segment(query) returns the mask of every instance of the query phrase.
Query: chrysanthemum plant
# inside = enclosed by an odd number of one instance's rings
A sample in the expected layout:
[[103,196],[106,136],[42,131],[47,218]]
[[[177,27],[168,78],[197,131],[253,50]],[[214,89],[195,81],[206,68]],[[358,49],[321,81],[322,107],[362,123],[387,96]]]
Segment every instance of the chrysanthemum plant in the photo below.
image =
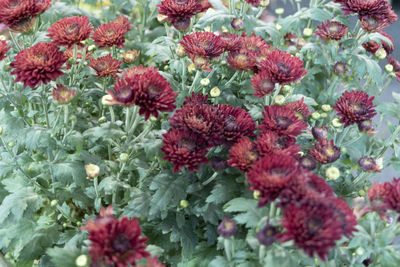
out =
[[378,174],[390,166],[399,170],[400,94],[393,93],[393,102],[383,102],[381,96],[390,82],[400,79],[400,63],[393,54],[394,42],[384,29],[398,19],[387,0],[284,1],[296,10],[288,15],[282,7],[272,11],[267,0],[245,0],[69,1],[0,0],[0,21],[3,29],[0,44],[0,200],[0,266],[144,266],[151,267],[174,266],[184,267],[195,266],[400,266],[400,253],[396,236],[400,234],[400,178],[379,183]]

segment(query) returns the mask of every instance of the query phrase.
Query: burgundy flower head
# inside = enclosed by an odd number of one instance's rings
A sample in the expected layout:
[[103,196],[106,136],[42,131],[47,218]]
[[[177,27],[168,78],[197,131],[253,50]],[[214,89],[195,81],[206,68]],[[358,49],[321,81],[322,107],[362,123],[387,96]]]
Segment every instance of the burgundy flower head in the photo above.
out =
[[241,108],[223,104],[216,107],[222,124],[223,130],[222,134],[225,142],[229,144],[235,143],[240,137],[244,136],[255,137],[254,132],[256,128],[256,125],[250,114]]
[[316,34],[322,39],[325,41],[332,40],[340,41],[338,40],[340,40],[347,34],[348,30],[347,26],[344,25],[339,22],[335,21],[331,21],[327,20],[329,21],[323,22],[320,26],[316,27],[319,29],[314,33]]
[[290,136],[280,135],[272,131],[268,131],[260,134],[259,135],[256,142],[257,148],[261,156],[269,155],[271,154],[284,155],[288,156],[297,157],[298,152],[300,152],[300,145],[296,145],[296,139]]
[[88,65],[95,70],[99,78],[102,77],[111,76],[116,77],[116,75],[119,71],[120,65],[122,61],[115,59],[110,55],[112,54],[108,54],[108,55],[101,57],[97,59],[92,59]]
[[319,163],[324,164],[331,163],[337,160],[340,156],[340,149],[333,144],[333,140],[327,141],[329,140],[322,138],[318,138],[319,142],[315,144],[315,148],[310,148],[309,152]]
[[301,98],[303,99],[294,102],[290,102],[286,104],[286,107],[290,109],[294,112],[295,116],[304,121],[305,122],[307,122],[308,116],[309,116],[313,113],[310,111],[309,111],[308,107],[304,102],[304,98]]
[[258,7],[260,3],[260,0],[245,0],[246,2],[255,7]]
[[342,230],[342,234],[348,237],[352,237],[353,236],[353,232],[357,231],[355,227],[357,224],[357,220],[352,210],[347,203],[341,198],[335,198],[331,206],[334,210],[335,216],[339,221],[341,224]]
[[253,168],[247,173],[247,179],[251,190],[256,190],[260,191],[260,199],[259,206],[262,206],[278,198],[280,193],[285,189],[289,182],[298,172],[298,163],[296,159],[290,156],[273,154],[271,155],[266,155],[254,164]]
[[345,123],[344,128],[352,124],[364,121],[369,120],[376,115],[375,107],[373,104],[374,97],[369,97],[369,95],[362,91],[345,91],[342,95],[336,102],[334,108],[337,112],[337,114],[341,117],[340,122]]
[[368,197],[371,203],[373,210],[380,212],[384,212],[387,210],[393,210],[400,213],[400,178],[396,178],[391,181],[383,184],[374,184],[368,191]]
[[7,43],[6,41],[2,40],[0,40],[0,63],[5,57],[6,59],[6,54],[10,48]]
[[310,155],[304,155],[298,159],[301,167],[302,167],[307,170],[311,170],[310,171],[314,170],[317,166],[316,160]]
[[266,70],[262,70],[256,74],[252,77],[251,82],[255,91],[255,96],[261,98],[272,93],[274,91],[275,87],[275,83],[272,82],[270,77],[269,76],[269,72],[265,71]]
[[[144,67],[141,65],[137,66],[134,66],[122,72],[122,76],[125,78],[134,79],[134,77],[138,74],[142,74],[148,71],[155,70],[153,69],[155,68],[151,66],[149,67]],[[154,69],[156,70],[158,70],[158,69]]]
[[193,104],[195,105],[208,104],[208,95],[199,94],[195,94],[194,91],[191,96],[186,96],[183,104],[184,106],[187,105]]
[[393,53],[395,46],[394,41],[391,35],[390,36],[387,32],[383,31],[379,31],[380,35],[381,34],[390,40],[391,43],[389,44],[384,41],[382,41],[382,47],[384,48],[388,55],[392,53]]
[[14,70],[10,73],[17,76],[15,82],[20,81],[24,83],[24,87],[29,86],[33,89],[37,85],[41,83],[46,84],[52,80],[56,80],[60,76],[64,74],[60,69],[67,59],[55,44],[51,43],[39,43],[31,47],[23,50],[15,56],[14,61],[10,65]]
[[259,158],[259,153],[257,150],[256,146],[250,139],[246,137],[242,137],[237,143],[230,148],[228,158],[229,156],[228,164],[233,167],[240,169],[238,170],[246,171],[250,170],[253,165]]
[[127,32],[127,28],[125,24],[123,24],[116,22],[111,22],[109,23],[103,24],[96,28],[92,37],[94,41],[99,47],[100,48],[107,47],[111,47],[115,46],[120,48],[124,47],[125,39],[125,35]]
[[52,93],[53,99],[57,101],[58,103],[63,104],[68,103],[74,98],[76,94],[76,90],[71,90],[63,85],[59,84],[58,83],[56,88],[53,88]]
[[93,27],[90,23],[88,17],[84,16],[75,16],[73,17],[67,17],[60,20],[56,22],[47,30],[49,34],[47,35],[58,45],[68,47],[75,45],[73,44],[78,44],[82,41],[87,40],[93,31]]
[[135,101],[135,97],[136,95],[134,89],[134,81],[131,79],[119,79],[114,83],[114,87],[113,90],[108,90],[107,92],[112,96],[112,100],[109,104],[118,104],[124,106],[130,106],[134,105]]
[[164,145],[161,149],[166,155],[162,159],[172,162],[174,166],[174,172],[178,172],[178,171],[186,166],[188,167],[189,171],[193,172],[194,170],[198,170],[200,164],[209,162],[205,156],[208,151],[202,144],[204,144],[204,140],[201,140],[198,135],[193,134],[182,130],[173,129],[163,135],[163,141]]
[[236,234],[237,230],[237,228],[236,224],[234,220],[228,218],[224,218],[222,222],[219,225],[217,229],[218,233],[225,238],[228,238]]
[[314,126],[312,129],[312,134],[315,139],[319,139],[319,138],[323,139],[328,137],[329,131],[328,133],[328,128],[325,126],[320,127]]
[[123,15],[121,15],[119,16],[112,22],[120,24],[124,26],[127,32],[133,28],[135,28],[132,25],[131,21],[125,16]]
[[199,0],[163,0],[159,6],[158,4],[159,10],[159,14],[167,16],[166,20],[170,21],[179,30],[179,25],[190,25],[190,21],[191,17],[198,13],[202,11],[202,6]]
[[142,258],[150,257],[149,253],[145,251],[147,238],[141,238],[141,229],[137,219],[136,218],[130,219],[123,217],[117,220],[116,218],[109,214],[96,218],[94,222],[89,220],[86,227],[81,228],[89,232],[89,240],[91,241],[89,254],[93,263],[104,264],[119,267],[124,267],[130,265],[136,266],[136,261]]
[[377,132],[374,128],[374,124],[373,124],[372,120],[366,120],[357,123],[359,131],[364,132],[371,136],[372,136]]
[[272,82],[282,84],[297,82],[303,78],[308,72],[303,68],[303,61],[298,58],[291,55],[285,52],[279,50],[275,50],[270,52],[267,58],[259,64],[259,67],[266,70],[268,72]]
[[242,43],[241,39],[238,35],[234,34],[226,33],[222,33],[224,34],[219,35],[221,40],[223,43],[225,51],[236,51],[240,49]]
[[364,170],[368,172],[380,172],[381,169],[380,168],[377,164],[374,158],[365,156],[364,156],[360,158],[358,162],[359,166]]
[[257,238],[260,243],[265,246],[269,246],[277,240],[279,232],[277,228],[269,224],[269,222],[267,222],[267,223],[257,234]]
[[393,71],[396,72],[400,72],[400,63],[396,58],[388,57],[387,60],[387,62],[393,66]]
[[231,68],[237,70],[242,70],[247,71],[254,67],[255,65],[255,60],[249,52],[245,50],[239,50],[235,51],[230,51],[226,59]]
[[375,54],[376,52],[380,47],[380,46],[377,42],[371,41],[369,42],[363,43],[362,45],[366,51],[370,52],[371,54]]
[[307,126],[304,121],[299,119],[291,109],[285,106],[280,106],[275,104],[270,106],[265,106],[265,112],[263,112],[264,120],[263,118],[262,124],[257,127],[263,131],[274,131],[282,135],[293,136],[298,136]]
[[346,73],[347,71],[347,64],[342,62],[336,62],[333,68],[334,73],[338,75],[342,75]]

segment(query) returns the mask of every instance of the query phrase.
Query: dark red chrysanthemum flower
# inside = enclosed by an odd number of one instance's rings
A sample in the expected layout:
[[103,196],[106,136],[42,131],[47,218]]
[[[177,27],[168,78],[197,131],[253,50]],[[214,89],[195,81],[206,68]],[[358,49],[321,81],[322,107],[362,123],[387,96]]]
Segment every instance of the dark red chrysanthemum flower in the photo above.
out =
[[314,32],[319,36],[319,37],[325,41],[332,40],[340,41],[338,40],[340,40],[347,34],[348,30],[347,26],[339,22],[335,21],[331,21],[327,20],[329,21],[324,22],[319,26],[317,28],[318,30]]
[[234,34],[226,33],[222,33],[224,34],[219,35],[222,42],[223,42],[224,48],[227,51],[236,51],[240,49],[241,45],[241,39],[238,35]]
[[329,140],[325,139],[319,138],[319,142],[315,144],[315,148],[310,148],[309,152],[318,162],[322,164],[331,163],[337,160],[340,156],[340,149],[333,144],[333,140],[327,141]]
[[67,59],[55,44],[51,43],[39,43],[31,47],[23,50],[15,56],[14,61],[10,64],[11,68],[16,68],[10,74],[17,75],[16,82],[20,81],[24,83],[24,87],[29,86],[32,88],[41,83],[46,84],[52,80],[56,80],[60,76],[64,74],[60,69]]
[[314,138],[317,139],[326,139],[328,136],[329,135],[328,128],[325,126],[320,127],[314,126],[311,131]]
[[388,57],[387,60],[387,62],[393,66],[393,71],[396,72],[400,72],[400,62],[395,58]]
[[300,166],[307,170],[314,170],[317,166],[316,160],[310,155],[303,155],[305,156],[301,156],[298,160],[300,164]]
[[223,104],[224,105],[217,105],[217,109],[218,115],[222,125],[222,135],[224,140],[227,144],[231,144],[236,142],[240,137],[244,136],[255,137],[254,132],[256,128],[256,125],[250,114],[241,108]]
[[[184,30],[190,25],[190,21],[191,17],[198,13],[202,11],[202,6],[199,0],[164,0],[156,7],[159,7],[159,14],[167,16],[166,20],[170,21],[178,30]],[[188,25],[185,27],[181,25]]]
[[342,95],[336,102],[334,108],[337,112],[337,114],[341,117],[340,122],[344,123],[344,128],[352,124],[364,121],[369,120],[376,115],[375,107],[377,106],[373,106],[374,95],[371,97],[366,93],[362,91],[345,91]]
[[194,91],[191,96],[186,96],[183,104],[184,106],[187,105],[193,104],[195,105],[208,104],[208,95],[199,94],[195,94]]
[[362,45],[366,51],[370,52],[371,54],[375,54],[376,52],[380,47],[380,46],[377,42],[371,41],[369,42],[363,43]]
[[265,60],[271,51],[271,46],[265,42],[265,40],[260,37],[255,35],[254,32],[251,36],[246,36],[244,32],[240,38],[241,42],[241,46],[240,51],[243,53],[247,53],[250,55],[254,62],[254,64],[253,68],[257,67],[255,65]]
[[284,216],[282,220],[282,226],[287,230],[280,235],[281,241],[285,242],[291,240],[293,240],[296,246],[304,250],[311,258],[316,254],[322,259],[325,260],[329,252],[329,249],[335,246],[335,242],[341,238],[343,231],[341,221],[337,219],[335,211],[329,203],[322,201],[310,201],[298,206],[290,203],[284,210]]
[[0,61],[2,61],[5,57],[6,59],[6,54],[10,48],[7,43],[6,41],[2,40],[0,40]]
[[365,156],[364,156],[360,158],[358,162],[359,166],[364,170],[368,172],[380,172],[381,168],[379,166],[376,162],[374,158]]
[[172,111],[176,108],[175,104],[175,97],[177,93],[173,91],[169,83],[158,71],[154,70],[150,70],[142,74],[140,74],[133,78],[134,91],[135,97],[135,104],[140,107],[139,114],[144,114],[145,120],[146,120],[152,115],[157,118],[159,111],[164,111],[168,112]]
[[125,28],[127,32],[133,28],[135,28],[132,25],[131,21],[125,16],[123,15],[121,15],[119,16],[112,22],[123,25]]
[[390,43],[391,44],[389,44],[384,41],[382,41],[382,47],[384,48],[388,55],[392,53],[393,53],[394,49],[394,44],[395,46],[393,39],[391,35],[384,31],[380,31],[378,32],[384,36],[389,39]]
[[348,237],[352,237],[353,236],[353,232],[357,231],[355,227],[357,224],[357,219],[352,210],[347,203],[341,198],[335,198],[333,202],[331,203],[331,207],[333,208],[335,215],[335,216],[339,221],[341,223],[342,231],[342,235],[344,235]]
[[236,234],[237,230],[236,222],[232,219],[226,218],[224,218],[222,222],[219,225],[217,229],[218,233],[225,238],[228,238]]
[[47,10],[51,5],[51,0],[44,0],[40,1],[32,0],[0,0],[0,22],[5,24],[14,31],[19,32],[26,32],[30,30],[33,26],[36,18],[39,14]]
[[245,0],[246,2],[255,7],[258,7],[260,3],[260,0]]
[[255,96],[261,98],[272,93],[274,91],[275,87],[275,83],[272,82],[269,76],[269,72],[262,70],[256,74],[252,77],[251,82],[255,91]]
[[260,68],[268,72],[272,82],[282,84],[297,82],[303,78],[308,72],[303,68],[303,61],[298,58],[291,55],[285,52],[279,50],[275,50],[270,52],[267,58],[259,64]]
[[111,76],[116,77],[116,73],[120,72],[119,71],[120,66],[122,62],[119,60],[115,59],[110,55],[112,54],[108,54],[108,55],[101,57],[97,59],[92,59],[89,64],[89,66],[95,70],[98,76],[98,77],[102,77]]
[[218,116],[217,111],[212,105],[206,104],[187,104],[180,109],[176,111],[172,117],[170,118],[171,122],[171,126],[176,129],[181,129],[198,135],[202,137],[202,139],[206,140],[209,146],[215,145],[219,145],[223,140],[223,127],[220,116]]
[[347,71],[347,64],[342,62],[336,62],[333,68],[333,70],[335,74],[340,75],[345,74]]
[[134,66],[122,72],[122,76],[125,78],[133,79],[137,74],[142,74],[148,71],[154,70],[158,70],[159,69],[154,69],[154,67],[144,67],[141,65],[137,66]]
[[56,22],[47,30],[49,34],[47,35],[58,45],[69,47],[75,44],[79,44],[82,41],[87,40],[93,31],[93,27],[90,23],[88,17],[84,16],[76,16],[72,17],[67,17],[60,20]]
[[297,157],[298,152],[300,152],[300,145],[296,145],[296,139],[293,137],[278,134],[269,130],[268,132],[262,133],[258,137],[256,143],[258,152],[262,156],[272,154],[285,155],[295,157]]
[[293,176],[298,174],[298,163],[296,159],[291,156],[271,154],[265,156],[256,162],[249,172],[247,172],[247,179],[251,190],[256,190],[260,191],[260,197],[259,206],[262,206],[278,198],[280,193],[286,188]]
[[374,124],[373,124],[372,120],[366,120],[357,123],[359,131],[364,132],[371,136],[372,136],[377,132],[374,128]]
[[246,171],[250,170],[253,165],[259,158],[259,153],[257,150],[256,146],[250,139],[246,137],[242,137],[237,143],[230,148],[228,158],[229,156],[228,164],[233,167],[240,169],[238,170]]
[[135,97],[134,85],[134,81],[131,79],[119,79],[114,83],[114,87],[113,90],[108,90],[107,92],[112,96],[112,100],[109,104],[117,104],[125,106],[130,106],[134,105]]
[[205,156],[208,151],[202,144],[204,144],[204,140],[201,140],[198,135],[193,134],[183,130],[173,129],[163,135],[163,141],[164,145],[161,149],[166,155],[162,158],[174,164],[174,172],[177,172],[181,169],[187,166],[190,171],[198,170],[200,164],[209,162]]
[[142,258],[150,257],[149,253],[145,251],[147,238],[141,238],[141,229],[139,224],[137,218],[128,219],[127,216],[117,220],[113,215],[108,213],[103,210],[103,216],[96,218],[93,222],[89,220],[86,227],[81,228],[89,232],[90,248],[89,253],[93,264],[102,264],[111,265],[117,267],[125,267],[129,265],[136,266],[136,261]]
[[127,29],[126,25],[119,23],[115,22],[111,22],[109,23],[103,24],[96,28],[92,37],[94,41],[99,47],[100,48],[107,47],[111,47],[115,46],[120,48],[124,47],[125,39],[125,35],[127,31]]
[[255,60],[248,51],[242,50],[240,50],[236,51],[230,51],[226,59],[231,68],[237,70],[242,70],[247,71],[254,67],[255,65]]
[[294,102],[290,102],[286,104],[286,107],[290,109],[294,112],[295,116],[304,121],[307,122],[308,116],[309,116],[313,113],[310,111],[309,111],[308,107],[304,102],[304,98],[301,98],[303,99]]
[[208,60],[214,59],[218,57],[223,53],[224,49],[224,43],[220,37],[210,32],[197,32],[184,36],[182,41],[180,43],[184,48],[186,53],[189,54],[192,60],[195,65],[200,67],[204,67],[208,65]]
[[58,83],[56,88],[53,88],[52,93],[53,99],[57,101],[58,103],[63,104],[68,103],[74,98],[76,94],[76,90],[71,90],[63,85],[59,84]]
[[391,206],[388,200],[392,192],[392,185],[387,182],[383,184],[374,183],[371,188],[368,189],[367,194],[369,200],[371,205],[371,208],[375,211],[379,212],[380,213],[386,212],[387,210],[391,209]]
[[263,131],[274,131],[282,135],[293,136],[298,136],[303,130],[307,128],[307,124],[304,123],[304,121],[299,119],[291,109],[285,106],[280,106],[275,104],[270,106],[265,106],[265,112],[263,112],[264,120],[263,118],[262,124],[257,127]]

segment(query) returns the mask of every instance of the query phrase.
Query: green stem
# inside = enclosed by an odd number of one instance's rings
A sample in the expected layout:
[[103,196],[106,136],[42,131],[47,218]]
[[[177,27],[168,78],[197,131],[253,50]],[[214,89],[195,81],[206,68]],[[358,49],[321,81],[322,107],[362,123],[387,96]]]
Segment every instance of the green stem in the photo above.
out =
[[43,82],[41,85],[41,100],[45,115],[46,120],[46,124],[47,128],[51,129],[50,122],[48,114],[47,102],[46,87]]
[[239,73],[239,71],[236,71],[230,79],[225,85],[225,87],[229,86],[235,79]]
[[380,91],[378,95],[379,97],[389,85],[391,83],[392,79],[388,78],[388,80]]
[[272,202],[270,205],[269,213],[269,217],[272,218],[275,216],[276,205],[275,202]]
[[112,106],[109,106],[109,109],[111,117],[111,122],[114,123],[115,123],[115,114]]
[[133,111],[133,115],[131,119],[130,125],[127,133],[130,135],[134,133],[137,127],[141,117],[139,115],[139,108],[138,106],[134,106]]
[[216,171],[211,177],[201,184],[204,186],[208,184],[214,180],[218,175],[218,174]]
[[193,92],[196,84],[199,78],[200,78],[201,72],[202,71],[198,70],[197,69],[195,77],[189,90],[189,95]]
[[95,176],[93,181],[94,183],[94,187],[97,199],[98,198],[100,198],[98,190],[98,178],[96,175],[96,178]]
[[10,30],[9,29],[9,34],[11,38],[13,43],[16,47],[18,51],[18,52],[22,50],[19,44],[18,45],[18,41],[16,40],[14,35],[12,31]]

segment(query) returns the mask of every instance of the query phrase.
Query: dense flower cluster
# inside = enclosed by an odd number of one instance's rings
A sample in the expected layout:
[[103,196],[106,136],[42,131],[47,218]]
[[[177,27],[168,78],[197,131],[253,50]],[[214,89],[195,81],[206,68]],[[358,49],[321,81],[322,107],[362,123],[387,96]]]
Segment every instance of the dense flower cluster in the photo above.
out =
[[398,178],[391,181],[380,184],[374,183],[368,191],[368,198],[370,202],[372,210],[379,212],[383,215],[386,211],[391,210],[398,212],[400,212],[400,189],[399,191],[400,185],[400,178]]

